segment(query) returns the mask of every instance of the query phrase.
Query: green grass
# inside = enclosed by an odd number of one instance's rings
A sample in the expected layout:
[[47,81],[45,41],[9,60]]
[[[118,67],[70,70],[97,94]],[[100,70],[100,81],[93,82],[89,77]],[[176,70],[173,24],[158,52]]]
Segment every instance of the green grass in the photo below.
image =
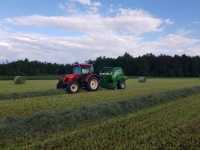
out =
[[126,117],[120,117],[98,124],[85,127],[81,129],[70,132],[66,132],[61,134],[57,134],[56,137],[31,145],[32,148],[47,149],[80,149],[145,149],[198,149],[200,146],[200,100],[200,95],[192,96],[188,98],[182,99],[179,101],[173,102],[144,110],[134,114],[130,114]]
[[191,88],[176,90],[147,96],[143,96],[135,98],[128,100],[124,100],[120,102],[111,103],[99,104],[89,107],[82,107],[78,109],[68,110],[61,112],[41,112],[29,117],[25,118],[12,118],[12,117],[0,120],[0,147],[11,145],[15,147],[19,146],[23,146],[23,143],[33,143],[33,141],[40,141],[49,137],[49,135],[67,130],[69,131],[74,130],[82,124],[87,123],[99,122],[116,116],[125,115],[132,112],[136,112],[141,110],[147,108],[167,103],[171,101],[177,101],[189,96],[199,94],[200,90],[200,86]]
[[[39,76],[26,76],[26,79],[29,80],[53,80],[57,79],[57,76],[53,75],[43,75]],[[13,80],[15,76],[0,76],[0,80]]]
[[55,89],[57,81],[55,80],[27,80],[25,84],[18,85],[14,84],[14,81],[8,80],[10,81],[5,80],[1,80],[3,81],[0,81],[0,94],[7,94],[18,93],[29,92],[44,91],[52,89]]
[[[58,95],[52,96],[45,96],[25,98],[21,99],[0,101],[0,118],[14,116],[29,116],[36,112],[45,111],[52,111],[50,110],[58,111],[75,108],[82,106],[86,106],[96,104],[107,102],[112,102],[124,100],[138,96],[146,95],[154,93],[157,93],[165,91],[196,86],[200,85],[200,79],[152,79],[147,81],[147,83],[138,83],[138,81],[133,79],[127,81],[127,90],[107,90],[105,89],[94,92],[87,92],[83,90],[79,93],[74,95],[68,94]],[[2,87],[2,91],[9,93],[18,92],[41,91],[40,90],[44,92],[55,87],[56,81],[29,81],[24,85],[13,85],[12,82],[0,81],[0,85],[7,85]]]
[[[0,81],[0,149],[18,148],[21,149],[37,148],[44,149],[62,148],[77,149],[124,149],[131,148],[142,149],[149,148],[162,149],[168,145],[175,149],[192,149],[199,144],[200,118],[200,95],[197,94],[197,91],[188,93],[183,90],[180,92],[175,92],[183,88],[194,89],[191,87],[200,86],[200,79],[196,78],[187,79],[185,78],[179,79],[150,79],[145,83],[138,83],[137,79],[129,79],[127,82],[127,90],[111,90],[101,89],[95,92],[89,92],[82,90],[77,94],[66,94],[62,91],[58,94],[55,89],[56,80],[40,80],[28,81],[23,85],[16,85],[11,81]],[[128,110],[123,113],[126,103],[132,110]],[[3,100],[3,95],[9,96]],[[167,103],[162,102],[166,97]],[[52,93],[48,96],[48,92],[52,90]],[[138,107],[141,109],[135,109],[135,105]],[[114,108],[109,111],[105,109]],[[34,93],[37,95],[32,95],[29,93]],[[72,112],[70,117],[68,112]],[[54,125],[59,128],[53,128]],[[158,94],[163,92],[166,94]],[[160,96],[163,99],[160,101]],[[99,115],[94,113],[99,112]],[[147,109],[146,106],[151,107]],[[125,115],[119,117],[118,115]]]

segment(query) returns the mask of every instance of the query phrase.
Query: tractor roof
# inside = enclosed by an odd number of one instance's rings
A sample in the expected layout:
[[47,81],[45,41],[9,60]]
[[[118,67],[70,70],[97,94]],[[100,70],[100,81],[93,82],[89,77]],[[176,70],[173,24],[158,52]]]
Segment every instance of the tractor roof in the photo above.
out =
[[92,64],[75,64],[71,65],[74,67],[78,67],[87,68],[92,67]]

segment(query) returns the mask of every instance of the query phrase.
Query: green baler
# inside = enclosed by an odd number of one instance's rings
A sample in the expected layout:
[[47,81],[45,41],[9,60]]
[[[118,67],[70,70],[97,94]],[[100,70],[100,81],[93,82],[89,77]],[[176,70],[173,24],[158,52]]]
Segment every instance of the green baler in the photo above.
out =
[[100,72],[100,83],[101,87],[111,89],[125,89],[126,87],[126,78],[123,71],[121,67],[104,67]]

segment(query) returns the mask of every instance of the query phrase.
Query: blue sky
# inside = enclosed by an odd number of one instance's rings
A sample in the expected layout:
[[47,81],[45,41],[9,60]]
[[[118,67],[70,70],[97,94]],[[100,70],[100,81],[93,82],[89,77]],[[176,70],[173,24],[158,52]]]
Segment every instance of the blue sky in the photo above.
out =
[[2,61],[6,59],[10,61],[27,58],[35,60],[63,63],[69,63],[77,61],[82,61],[100,56],[116,57],[126,52],[136,56],[142,55],[148,53],[152,53],[156,55],[162,54],[175,55],[175,54],[200,55],[200,0],[166,0],[109,0],[22,0],[7,0],[0,2],[0,60]]

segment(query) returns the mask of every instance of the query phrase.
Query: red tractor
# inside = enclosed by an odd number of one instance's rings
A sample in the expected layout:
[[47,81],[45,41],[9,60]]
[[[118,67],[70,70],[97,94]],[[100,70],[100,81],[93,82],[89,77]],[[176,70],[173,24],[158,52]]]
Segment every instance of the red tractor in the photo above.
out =
[[99,77],[98,75],[94,73],[93,65],[89,64],[75,64],[71,66],[73,67],[73,72],[72,74],[68,74],[63,77],[65,78],[61,78],[57,84],[57,88],[60,89],[64,89],[69,92],[71,93],[75,93],[79,91],[80,88],[85,88],[90,91],[96,91],[99,87]]

